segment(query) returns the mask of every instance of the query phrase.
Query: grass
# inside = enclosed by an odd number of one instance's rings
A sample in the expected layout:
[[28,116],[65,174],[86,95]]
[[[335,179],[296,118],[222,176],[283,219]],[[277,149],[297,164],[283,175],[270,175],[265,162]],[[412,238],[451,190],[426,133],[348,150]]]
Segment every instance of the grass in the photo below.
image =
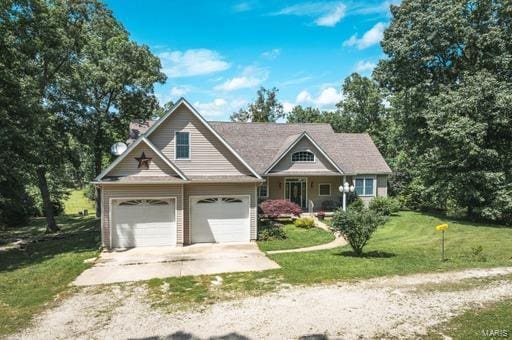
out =
[[85,195],[85,190],[72,190],[67,198],[64,202],[64,213],[69,215],[70,214],[77,214],[87,208],[89,214],[95,214],[95,202],[89,199]]
[[[439,272],[472,268],[480,268],[512,265],[512,228],[450,220],[432,215],[413,212],[402,212],[397,216],[393,216],[383,227],[379,228],[367,246],[363,257],[355,257],[349,246],[329,250],[300,253],[289,253],[269,255],[283,268],[256,273],[243,273],[224,275],[219,275],[225,282],[221,285],[212,284],[216,276],[205,276],[197,278],[185,277],[151,281],[151,293],[156,305],[163,306],[194,304],[211,303],[220,299],[226,299],[243,294],[250,295],[257,295],[286,285],[327,283],[345,280],[361,279],[387,275],[400,275],[425,272]],[[445,222],[450,225],[446,237],[446,247],[448,260],[443,263],[440,259],[440,234],[434,230],[435,226]],[[170,286],[186,287],[169,292],[163,292],[162,288],[165,282]],[[236,282],[230,286],[225,286],[228,277]],[[484,251],[478,252],[473,249],[481,245]]]
[[289,224],[282,227],[287,237],[286,239],[282,240],[258,241],[259,248],[263,251],[267,251],[289,249],[293,249],[312,246],[327,243],[335,239],[334,238],[333,234],[319,228],[313,228],[307,229],[303,228],[299,228],[292,224]]
[[[30,243],[25,249],[13,248],[0,250],[0,336],[14,332],[26,326],[30,321],[32,317],[43,310],[54,301],[61,294],[65,294],[69,289],[68,285],[84,270],[90,266],[83,261],[98,254],[100,237],[99,222],[92,216],[85,217],[65,215],[57,217],[57,222],[62,229],[59,240],[50,238],[36,242]],[[34,218],[28,225],[1,234],[0,239],[15,237],[23,238],[37,236],[43,236],[45,231],[45,218]]]
[[[493,303],[467,311],[461,315],[451,319],[434,330],[431,331],[427,337],[430,339],[444,339],[443,335],[452,337],[454,339],[489,339],[512,338],[512,299],[508,299],[497,303]],[[490,332],[494,332],[492,336]]]

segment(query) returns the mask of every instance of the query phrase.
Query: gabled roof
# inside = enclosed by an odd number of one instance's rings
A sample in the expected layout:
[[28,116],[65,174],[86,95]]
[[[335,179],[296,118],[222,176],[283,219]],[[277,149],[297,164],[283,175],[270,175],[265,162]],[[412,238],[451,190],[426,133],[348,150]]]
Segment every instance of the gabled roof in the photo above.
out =
[[[366,174],[392,174],[391,170],[368,134],[364,133],[335,133],[330,125],[325,123],[253,123],[231,122],[209,122],[210,126],[259,174],[263,174],[273,162],[282,155],[287,148],[304,132],[320,147],[345,175]],[[130,128],[130,138],[133,139],[151,128],[154,122],[131,123]]]
[[[258,179],[262,179],[258,172],[248,164],[246,160],[239,155],[235,149],[215,130],[187,100],[182,97],[176,103],[170,111],[169,111],[163,116],[152,124],[147,123],[148,129],[143,133],[145,137],[149,137],[156,129],[176,111],[179,107],[183,105],[187,107],[199,120],[216,138],[218,138],[225,147]],[[140,136],[140,129],[138,133]],[[144,124],[143,122],[138,124]]]
[[177,175],[182,179],[180,180],[188,181],[188,179],[179,168],[178,168],[157,148],[143,135],[138,138],[135,142],[131,144],[125,152],[119,156],[105,169],[94,179],[94,182],[99,182],[117,165],[134,149],[141,143],[145,143],[149,147],[151,148],[153,152],[161,158],[171,169],[175,171]]
[[285,145],[289,144],[298,135],[304,132],[317,144],[342,171],[345,175],[366,174],[392,174],[391,170],[368,134],[364,133],[335,133],[330,125],[325,123],[251,123],[229,122],[210,122],[213,128],[217,130],[259,173],[263,174],[276,158],[282,154]]
[[330,162],[339,173],[344,173],[339,167],[327,154],[308,134],[306,131],[305,131],[300,134],[291,136],[286,140],[283,146],[276,155],[275,159],[267,168],[264,173],[266,175],[278,164],[280,160],[284,158],[287,153],[300,141],[305,138],[309,140],[309,141],[315,148],[319,150],[322,155]]

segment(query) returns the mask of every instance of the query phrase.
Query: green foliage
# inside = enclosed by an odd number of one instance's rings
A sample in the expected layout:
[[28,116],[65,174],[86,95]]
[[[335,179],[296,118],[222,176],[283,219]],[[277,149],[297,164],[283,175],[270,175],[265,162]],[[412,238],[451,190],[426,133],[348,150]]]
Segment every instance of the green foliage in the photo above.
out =
[[292,123],[323,123],[324,119],[323,112],[316,108],[306,107],[305,108],[300,105],[296,105],[292,110],[287,116],[287,122]]
[[510,62],[512,55],[512,43],[510,39],[510,23],[512,19],[509,2],[503,0],[482,2],[454,1],[423,1],[405,0],[398,6],[392,6],[392,19],[381,44],[388,57],[380,62],[374,73],[375,77],[390,95],[392,126],[391,136],[398,137],[393,143],[401,148],[400,152],[394,151],[392,167],[399,172],[398,181],[393,183],[392,189],[403,196],[402,201],[409,207],[445,209],[453,204],[470,216],[506,222],[510,220],[510,190],[506,186],[512,182],[512,175],[509,155],[512,151],[512,110],[509,104],[512,97]]
[[384,197],[380,196],[372,199],[369,204],[369,209],[378,213],[385,216],[389,216],[394,213],[398,212],[400,208],[400,205],[397,199],[389,197]]
[[332,223],[333,227],[340,232],[350,245],[357,256],[362,256],[364,247],[370,239],[372,235],[380,225],[384,224],[385,219],[382,215],[371,210],[366,209],[358,210],[349,209],[345,212],[339,209],[335,214]]
[[262,87],[257,92],[257,99],[245,109],[241,109],[237,112],[233,113],[230,117],[232,121],[247,122],[274,122],[285,116],[282,105],[277,98],[278,88],[266,89]]
[[300,217],[302,218],[298,218],[294,221],[294,225],[299,228],[309,229],[314,227],[315,226],[315,222],[313,218],[307,217]]
[[264,222],[266,223],[261,223],[258,227],[258,240],[264,241],[275,240],[281,240],[286,239],[286,235],[282,227],[282,224],[271,221]]
[[347,211],[348,209],[352,210],[357,211],[362,211],[365,207],[364,201],[359,197],[355,196],[352,196],[354,197],[350,200],[351,201],[347,200]]

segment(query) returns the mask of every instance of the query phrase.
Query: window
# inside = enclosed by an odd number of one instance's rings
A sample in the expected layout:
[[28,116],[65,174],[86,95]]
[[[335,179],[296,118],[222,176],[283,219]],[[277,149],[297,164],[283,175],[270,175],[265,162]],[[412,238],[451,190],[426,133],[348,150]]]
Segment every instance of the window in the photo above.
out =
[[175,159],[190,159],[190,133],[188,132],[176,132],[176,136],[175,140],[176,142]]
[[268,197],[268,182],[264,182],[266,183],[262,183],[259,187],[258,185],[258,197]]
[[222,198],[222,202],[227,203],[242,203],[242,200],[241,200],[237,198],[227,197],[228,198],[224,197],[226,198]]
[[169,205],[170,203],[171,202],[164,200],[152,199],[148,199],[146,200],[132,200],[124,201],[119,203],[120,206],[130,206],[145,205],[149,205],[153,206],[158,205]]
[[205,198],[207,199],[202,199],[197,201],[198,204],[205,204],[216,203],[218,200],[218,198]]
[[319,196],[330,196],[331,194],[331,185],[327,183],[328,184],[319,184]]
[[375,179],[372,177],[357,177],[355,180],[355,192],[356,192],[358,196],[374,196],[374,183]]
[[292,154],[292,162],[313,162],[315,161],[315,157],[313,153],[309,151],[299,151]]

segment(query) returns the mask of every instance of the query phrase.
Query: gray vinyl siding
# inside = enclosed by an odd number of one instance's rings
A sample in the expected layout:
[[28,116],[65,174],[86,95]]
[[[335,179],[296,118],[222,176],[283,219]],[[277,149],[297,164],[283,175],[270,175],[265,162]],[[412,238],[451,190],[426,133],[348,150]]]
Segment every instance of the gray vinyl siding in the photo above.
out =
[[177,241],[178,246],[183,245],[183,206],[182,185],[173,185],[157,184],[151,185],[147,184],[141,185],[123,185],[117,184],[115,185],[103,185],[102,190],[103,199],[102,204],[103,211],[102,216],[102,238],[103,246],[107,248],[111,248],[110,239],[110,202],[112,198],[120,198],[131,197],[135,198],[140,197],[176,197],[176,213]]
[[250,195],[250,236],[251,240],[256,240],[257,236],[257,207],[256,188],[257,184],[253,183],[212,183],[210,184],[188,184],[184,186],[184,213],[183,217],[184,233],[184,244],[190,244],[189,205],[189,196],[228,195]]
[[[118,164],[106,175],[109,176],[164,176],[169,175],[173,176],[176,175],[175,171],[170,168],[152,149],[143,142],[141,142]],[[152,158],[149,164],[149,169],[146,169],[146,167],[138,168],[138,161],[134,158],[141,156],[143,151],[146,157]]]
[[[191,112],[184,105],[179,108],[148,137],[155,146],[161,150],[163,154],[169,158],[187,176],[200,176],[215,175],[219,176],[240,175],[252,175],[251,173],[223,143]],[[190,132],[190,160],[175,160],[175,131],[186,132]]]
[[387,179],[388,175],[363,175],[359,176],[353,176],[355,181],[355,177],[364,177],[371,176],[376,177],[376,196],[361,196],[361,198],[365,204],[366,205],[368,205],[371,200],[375,197],[378,196],[387,197]]
[[[339,173],[336,169],[307,138],[303,138],[279,161],[271,171],[273,173],[284,173],[291,172],[324,171],[329,171],[335,173]],[[298,151],[312,151],[315,155],[315,162],[291,162],[291,155]]]

